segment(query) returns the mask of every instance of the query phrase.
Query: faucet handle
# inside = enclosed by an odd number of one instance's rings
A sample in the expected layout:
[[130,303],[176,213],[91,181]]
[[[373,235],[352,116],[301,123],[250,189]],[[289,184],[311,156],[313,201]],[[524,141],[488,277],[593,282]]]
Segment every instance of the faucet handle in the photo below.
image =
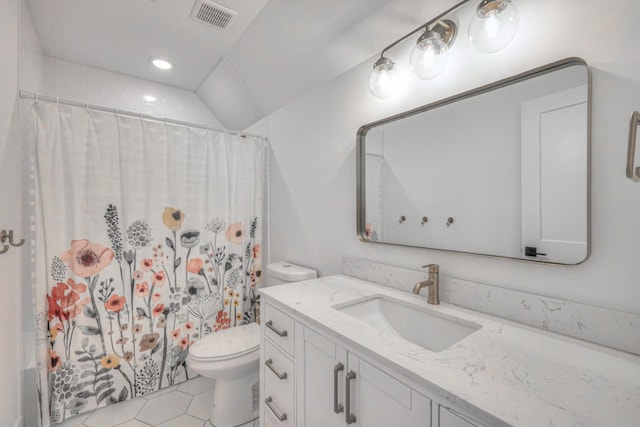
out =
[[438,264],[426,264],[428,265],[423,265],[422,268],[428,268],[429,272],[429,273],[433,273],[438,274],[439,272],[439,268]]

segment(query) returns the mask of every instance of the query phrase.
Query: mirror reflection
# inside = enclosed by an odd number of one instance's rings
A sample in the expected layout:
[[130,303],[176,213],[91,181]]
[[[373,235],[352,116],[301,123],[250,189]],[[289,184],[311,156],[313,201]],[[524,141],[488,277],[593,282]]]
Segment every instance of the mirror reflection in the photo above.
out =
[[583,60],[569,59],[362,127],[358,134],[359,185],[358,206],[358,230],[361,240],[564,264],[576,264],[585,260],[589,252],[588,232],[589,82],[588,68]]

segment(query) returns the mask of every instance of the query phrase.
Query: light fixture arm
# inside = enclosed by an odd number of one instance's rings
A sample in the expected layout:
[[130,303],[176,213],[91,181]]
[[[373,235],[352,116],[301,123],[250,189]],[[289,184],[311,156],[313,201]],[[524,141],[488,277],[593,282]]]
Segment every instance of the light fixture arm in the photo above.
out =
[[384,58],[385,52],[394,47],[411,36],[423,29],[428,30],[430,26],[436,23],[442,19],[442,18],[451,13],[470,1],[471,0],[463,0],[458,3],[430,20],[399,39],[395,41],[383,49],[381,53],[380,58]]

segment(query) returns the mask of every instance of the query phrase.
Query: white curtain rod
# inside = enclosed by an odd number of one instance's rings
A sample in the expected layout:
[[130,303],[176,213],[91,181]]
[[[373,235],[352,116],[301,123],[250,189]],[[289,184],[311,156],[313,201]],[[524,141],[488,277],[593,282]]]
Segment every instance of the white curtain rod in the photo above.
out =
[[40,95],[29,91],[20,90],[19,95],[21,99],[31,99],[37,101],[41,101],[54,103],[71,106],[84,108],[97,111],[138,118],[153,121],[173,124],[175,125],[215,131],[243,137],[249,136],[267,140],[267,136],[217,128],[211,126],[164,118],[115,108],[105,107],[92,104],[57,98]]

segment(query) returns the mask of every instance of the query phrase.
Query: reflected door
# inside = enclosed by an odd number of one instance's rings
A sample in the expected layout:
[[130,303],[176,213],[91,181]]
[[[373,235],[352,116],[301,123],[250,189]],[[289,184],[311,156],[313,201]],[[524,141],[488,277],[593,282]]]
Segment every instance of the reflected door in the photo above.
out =
[[571,263],[578,259],[584,259],[587,254],[587,211],[588,179],[587,175],[588,149],[586,145],[588,124],[588,90],[586,86],[581,86],[536,99],[522,104],[521,114],[522,168],[522,258],[565,263]]

